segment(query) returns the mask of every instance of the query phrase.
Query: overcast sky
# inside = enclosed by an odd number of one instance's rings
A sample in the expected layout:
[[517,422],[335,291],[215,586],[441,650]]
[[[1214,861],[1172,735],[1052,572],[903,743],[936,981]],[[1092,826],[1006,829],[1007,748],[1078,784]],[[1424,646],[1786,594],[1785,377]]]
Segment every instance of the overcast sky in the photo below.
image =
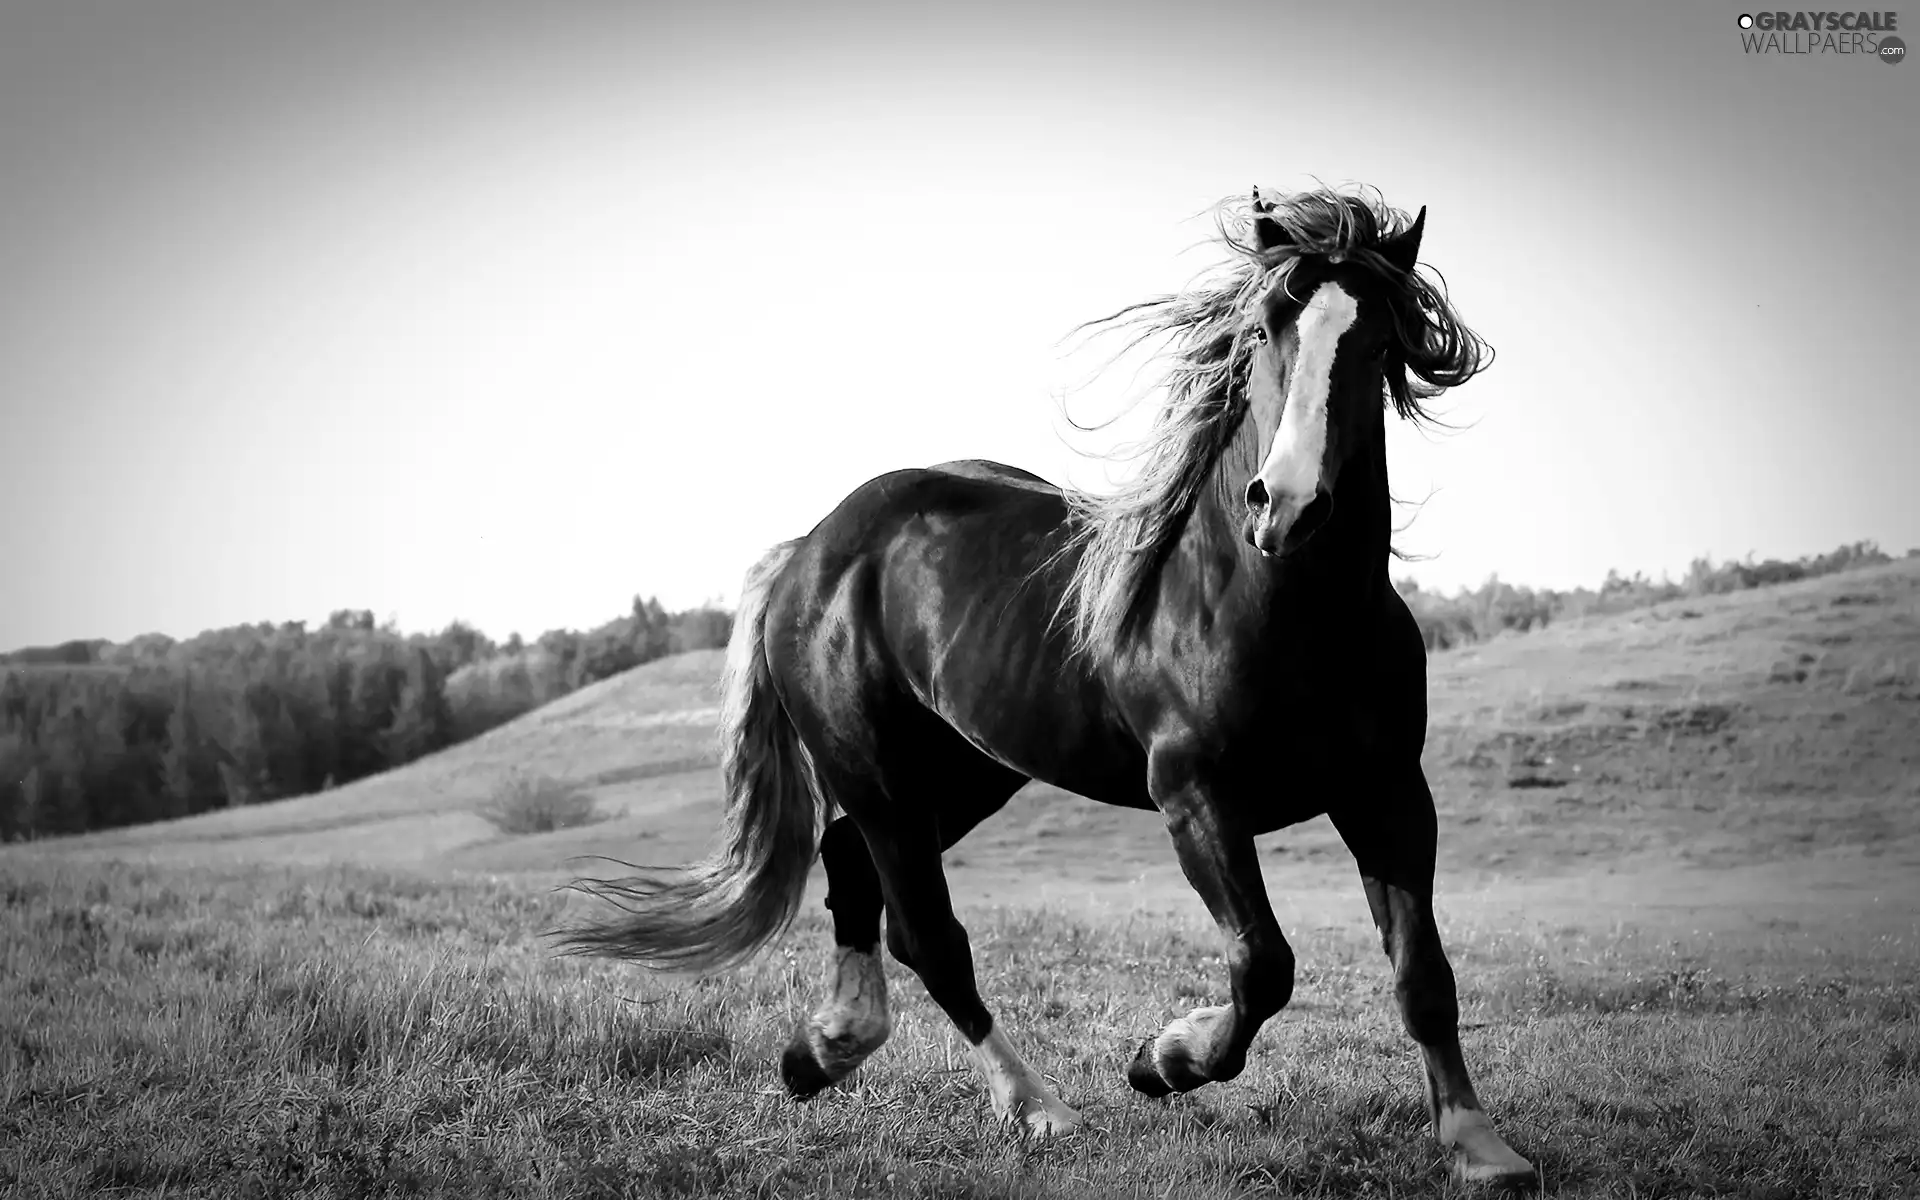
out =
[[[21,0],[0,10],[0,647],[372,610],[419,630],[464,617],[496,636],[600,623],[646,592],[673,607],[732,597],[762,547],[804,532],[857,483],[895,467],[984,455],[1092,487],[1110,476],[1074,452],[1111,443],[1067,430],[1056,397],[1092,365],[1059,345],[1074,324],[1178,285],[1207,263],[1205,206],[1255,185],[1368,182],[1405,210],[1430,207],[1424,254],[1499,360],[1445,405],[1458,433],[1390,432],[1395,492],[1427,501],[1401,539],[1423,583],[1593,584],[1610,569],[1681,572],[1693,556],[1799,555],[1870,537],[1895,554],[1920,543],[1920,400],[1907,356],[1920,325],[1914,199],[1920,132],[1920,66],[1829,55],[1751,57],[1741,50],[1735,3],[1300,6],[952,4],[939,16],[908,6],[346,3]],[[1125,391],[1113,377],[1071,399],[1083,421],[1112,413]]]

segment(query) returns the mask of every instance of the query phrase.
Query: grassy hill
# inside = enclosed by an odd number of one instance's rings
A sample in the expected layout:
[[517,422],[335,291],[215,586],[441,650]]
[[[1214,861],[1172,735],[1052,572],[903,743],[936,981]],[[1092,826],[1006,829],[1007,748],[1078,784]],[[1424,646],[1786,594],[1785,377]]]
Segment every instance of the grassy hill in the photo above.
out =
[[[1624,614],[1584,618],[1431,657],[1428,769],[1443,815],[1443,871],[1536,874],[1651,853],[1730,867],[1816,852],[1911,855],[1920,835],[1920,561],[1906,561],[1764,589],[1675,601]],[[655,662],[586,688],[477,739],[373,779],[298,799],[9,849],[6,854],[175,862],[331,862],[481,871],[560,870],[569,856],[593,854],[672,863],[697,857],[717,827],[719,808],[713,749],[721,652],[705,651]],[[1040,866],[1118,884],[1172,866],[1156,817],[1105,808],[1037,784],[953,852],[951,862],[1012,881]],[[532,837],[505,837],[475,813],[510,770],[545,774],[585,789],[613,820]],[[1344,865],[1344,855],[1325,820],[1266,838],[1269,855],[1285,862]]]

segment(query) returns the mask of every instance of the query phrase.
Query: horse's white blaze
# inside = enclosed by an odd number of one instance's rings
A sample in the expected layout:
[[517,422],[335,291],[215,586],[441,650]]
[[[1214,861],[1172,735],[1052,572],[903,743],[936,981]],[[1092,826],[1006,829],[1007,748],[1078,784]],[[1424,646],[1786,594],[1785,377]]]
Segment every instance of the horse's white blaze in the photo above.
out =
[[1328,442],[1328,409],[1332,367],[1340,338],[1351,328],[1358,316],[1357,302],[1335,282],[1323,283],[1307,302],[1295,323],[1297,349],[1278,429],[1257,477],[1267,490],[1271,513],[1306,505],[1322,483],[1323,464]]
[[878,953],[867,953],[846,947],[837,947],[831,995],[825,1005],[809,1019],[808,1042],[818,1063],[830,1078],[839,1079],[855,1068],[887,1039],[891,1030],[883,966]]
[[1023,1124],[1035,1132],[1044,1134],[1065,1133],[1080,1127],[1082,1119],[1076,1111],[1062,1103],[1040,1077],[1025,1064],[1002,1032],[996,1027],[971,1051],[975,1065],[987,1086],[993,1111],[1002,1119]]

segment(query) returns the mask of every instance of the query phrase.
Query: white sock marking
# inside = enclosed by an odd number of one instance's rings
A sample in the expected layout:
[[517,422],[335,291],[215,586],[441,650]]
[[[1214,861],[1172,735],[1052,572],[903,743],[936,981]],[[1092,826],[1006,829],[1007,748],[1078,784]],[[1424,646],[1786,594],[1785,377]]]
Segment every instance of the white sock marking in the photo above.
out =
[[1165,1063],[1169,1055],[1178,1054],[1187,1063],[1199,1070],[1210,1056],[1214,1039],[1218,1036],[1221,1025],[1233,1010],[1228,1006],[1210,1006],[1193,1010],[1185,1017],[1177,1018],[1168,1024],[1154,1041],[1154,1067],[1161,1073],[1163,1080],[1167,1078]]
[[1467,1183],[1516,1180],[1535,1174],[1533,1165],[1500,1138],[1487,1115],[1483,1111],[1449,1106],[1441,1111],[1435,1134],[1442,1145],[1452,1148],[1455,1153],[1453,1168],[1456,1178]]
[[997,1025],[971,1052],[976,1066],[988,1088],[993,1112],[1004,1120],[1022,1123],[1035,1132],[1045,1134],[1063,1133],[1078,1128],[1082,1122],[1080,1115],[1059,1100],[1040,1077],[1025,1064]]
[[883,965],[877,953],[868,954],[843,946],[836,948],[832,993],[826,1004],[809,1019],[808,1041],[820,1066],[832,1079],[842,1078],[885,1042],[891,1031]]

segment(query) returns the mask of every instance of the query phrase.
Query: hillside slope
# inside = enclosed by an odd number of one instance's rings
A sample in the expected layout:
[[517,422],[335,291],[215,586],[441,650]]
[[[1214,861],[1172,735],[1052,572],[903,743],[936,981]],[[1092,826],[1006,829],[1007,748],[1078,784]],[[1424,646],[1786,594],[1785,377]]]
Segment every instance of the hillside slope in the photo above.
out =
[[363,863],[416,863],[495,836],[492,826],[474,814],[508,773],[517,770],[568,780],[630,811],[630,820],[665,805],[711,796],[722,651],[709,649],[662,659],[576,691],[484,735],[399,768],[334,790],[266,804],[16,847],[14,852],[193,860],[202,856],[227,861],[351,861]]
[[[1432,657],[1430,669],[1431,726],[1426,763],[1442,813],[1444,869],[1536,873],[1647,854],[1716,865],[1754,863],[1817,852],[1912,856],[1920,842],[1920,561],[1910,560],[1767,589],[1677,601],[1626,614],[1580,620]],[[719,824],[713,751],[720,652],[702,652],[649,664],[576,693],[471,742],[379,777],[316,796],[7,850],[8,854],[193,861],[352,862],[495,871],[558,869],[569,855],[602,854],[671,864],[697,856]],[[986,864],[1007,877],[1068,865],[1113,882],[1169,859],[1159,821],[1034,785],[953,852],[952,862]],[[589,827],[518,839],[499,835],[473,812],[510,768],[550,774],[588,789],[617,818]],[[1325,820],[1263,840],[1271,857],[1304,863],[1345,861]]]

